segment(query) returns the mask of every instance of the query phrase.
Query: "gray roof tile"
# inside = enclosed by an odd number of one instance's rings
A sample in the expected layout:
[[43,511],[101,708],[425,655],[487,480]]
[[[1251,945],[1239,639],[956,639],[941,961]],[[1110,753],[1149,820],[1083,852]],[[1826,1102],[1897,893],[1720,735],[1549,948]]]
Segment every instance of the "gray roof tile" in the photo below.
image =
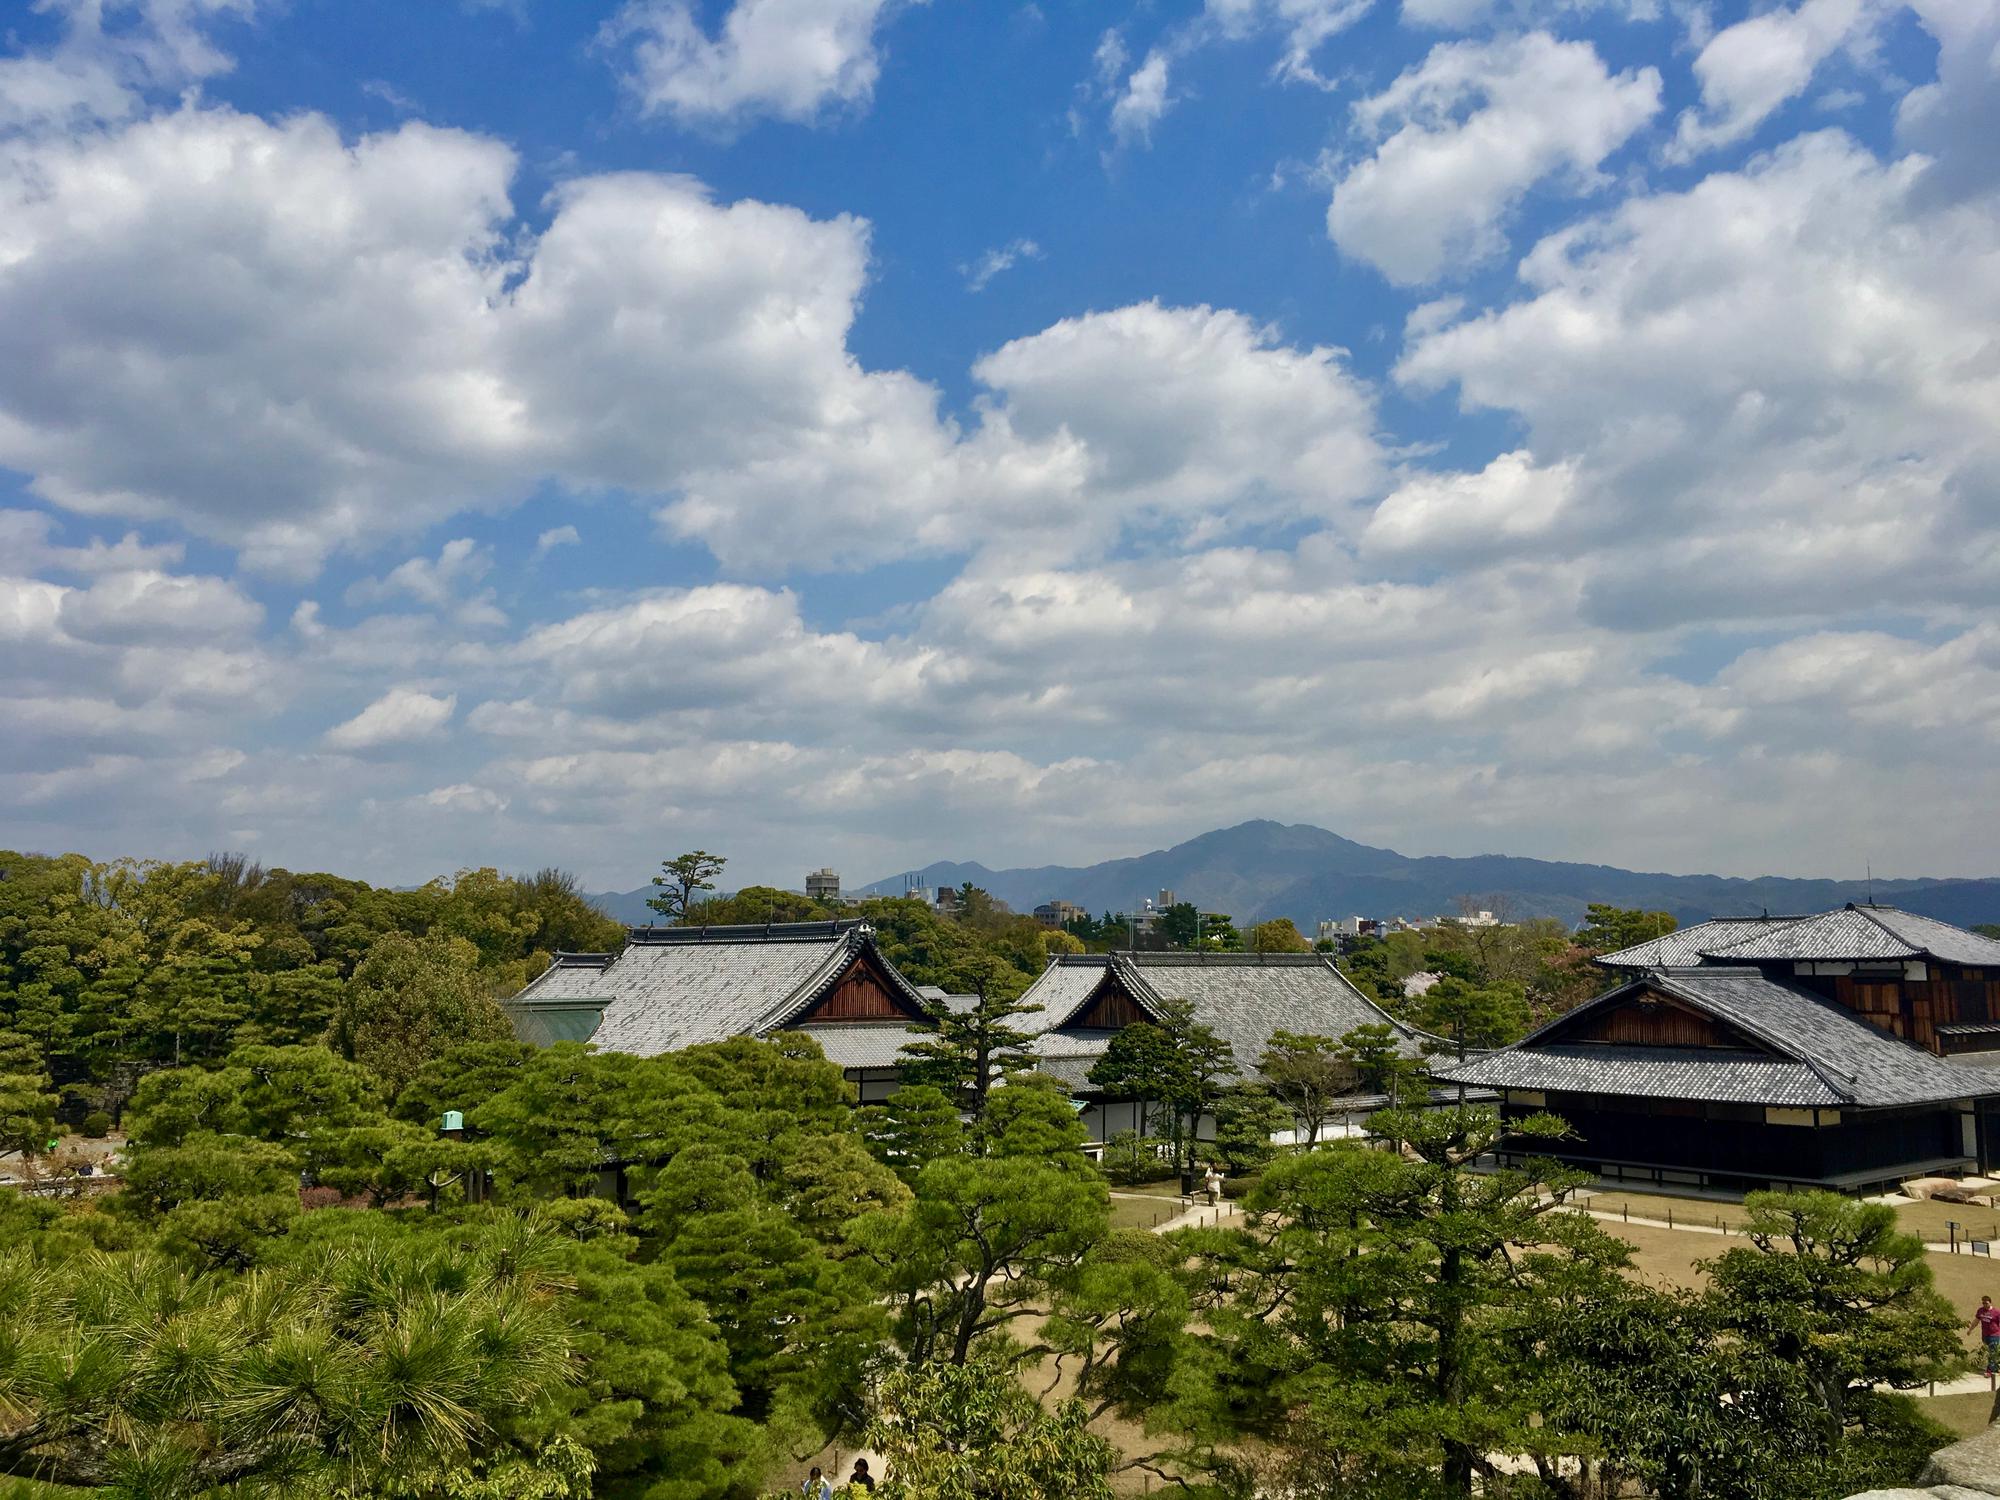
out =
[[[1490,1086],[1665,1097],[1731,1099],[1776,1104],[1801,1103],[1799,1075],[1776,1070],[1766,1073],[1747,1071],[1743,1054],[1682,1048],[1650,1048],[1562,1042],[1559,1038],[1582,1013],[1609,1005],[1640,987],[1657,989],[1723,1020],[1771,1049],[1778,1063],[1801,1064],[1833,1097],[1812,1102],[1884,1107],[1939,1102],[1986,1092],[1982,1079],[1872,1025],[1832,1001],[1767,977],[1755,968],[1696,967],[1639,975],[1509,1047],[1479,1060],[1434,1069],[1440,1080]],[[1508,1081],[1538,1067],[1566,1081],[1540,1084]],[[1769,1083],[1774,1095],[1759,1101],[1741,1095],[1753,1078]],[[1655,1064],[1641,1068],[1641,1053]]]
[[1726,943],[1744,940],[1808,918],[1791,916],[1714,918],[1623,949],[1599,955],[1594,961],[1603,967],[1645,970],[1699,964],[1704,954]]
[[1404,1056],[1419,1056],[1430,1037],[1387,1014],[1367,998],[1324,955],[1139,953],[1108,955],[1058,955],[1022,999],[1041,1007],[1041,1015],[1023,1019],[1024,1027],[1040,1031],[1034,1049],[1039,1056],[1062,1064],[1048,1067],[1076,1087],[1088,1087],[1081,1079],[1109,1039],[1061,1034],[1056,1030],[1078,1013],[1109,970],[1115,972],[1148,1009],[1179,998],[1192,1002],[1196,1016],[1231,1044],[1237,1066],[1249,1076],[1274,1032],[1280,1030],[1336,1037],[1363,1024],[1388,1024],[1397,1031]]
[[[786,1025],[809,1007],[872,941],[866,924],[855,921],[733,927],[633,929],[629,945],[618,955],[560,955],[552,967],[506,1004],[521,1015],[541,1001],[602,998],[603,1019],[590,1039],[600,1049],[648,1057],[739,1035],[763,1035]],[[924,998],[878,954],[882,968],[919,1008]]]

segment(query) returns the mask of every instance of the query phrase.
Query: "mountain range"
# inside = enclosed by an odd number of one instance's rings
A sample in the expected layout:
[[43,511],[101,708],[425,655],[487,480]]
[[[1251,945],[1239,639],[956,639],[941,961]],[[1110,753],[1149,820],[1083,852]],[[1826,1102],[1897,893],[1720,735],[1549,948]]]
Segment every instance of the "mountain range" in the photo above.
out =
[[[1497,855],[1413,857],[1359,843],[1317,827],[1257,820],[1200,835],[1170,848],[1082,867],[1048,866],[994,870],[977,863],[942,861],[847,891],[851,895],[901,895],[908,885],[926,889],[972,882],[1023,913],[1043,902],[1065,898],[1095,913],[1126,911],[1165,888],[1207,910],[1231,913],[1239,925],[1290,916],[1309,936],[1318,920],[1353,916],[1417,918],[1455,914],[1465,907],[1491,910],[1505,918],[1554,917],[1574,926],[1593,902],[1671,912],[1684,924],[1714,916],[1813,912],[1868,898],[1962,925],[2000,921],[2000,878],[1962,879],[1913,878],[1857,880],[1670,874]],[[602,910],[639,924],[652,917],[643,904],[651,887],[590,897]]]

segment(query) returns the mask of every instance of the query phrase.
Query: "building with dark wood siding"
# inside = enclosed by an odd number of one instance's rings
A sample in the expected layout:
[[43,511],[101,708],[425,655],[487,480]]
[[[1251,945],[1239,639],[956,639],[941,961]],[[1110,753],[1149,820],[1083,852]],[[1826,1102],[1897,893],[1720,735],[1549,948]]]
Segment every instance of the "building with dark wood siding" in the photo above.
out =
[[543,1045],[562,1040],[585,1041],[603,1050],[653,1056],[735,1036],[763,1037],[782,1030],[812,1037],[858,1088],[864,1100],[880,1099],[894,1089],[901,1049],[929,1026],[928,1008],[949,998],[913,985],[880,953],[865,922],[848,920],[747,926],[634,928],[620,954],[559,954],[546,972],[504,1004],[521,1039]]
[[1577,1134],[1552,1153],[1611,1177],[1685,1186],[1819,1185],[1861,1190],[1928,1173],[1990,1169],[2000,1162],[2000,975],[2000,942],[1893,908],[1852,905],[1826,914],[1709,921],[1598,959],[1619,981],[1614,988],[1510,1047],[1465,1064],[1440,1067],[1437,1077],[1498,1090],[1510,1115],[1546,1110],[1566,1118]]
[[[1038,1068],[1065,1083],[1080,1102],[1093,1138],[1101,1141],[1124,1129],[1144,1132],[1151,1109],[1146,1101],[1108,1096],[1088,1076],[1119,1030],[1138,1021],[1159,1022],[1166,1002],[1186,1000],[1197,1018],[1229,1043],[1243,1078],[1255,1078],[1257,1062],[1276,1030],[1337,1038],[1361,1025],[1390,1025],[1403,1055],[1414,1059],[1445,1044],[1390,1016],[1355,988],[1326,955],[1315,954],[1134,952],[1056,955],[1022,999],[1036,1011],[1024,1024],[1033,1025]],[[1381,1102],[1356,1096],[1357,1110]]]

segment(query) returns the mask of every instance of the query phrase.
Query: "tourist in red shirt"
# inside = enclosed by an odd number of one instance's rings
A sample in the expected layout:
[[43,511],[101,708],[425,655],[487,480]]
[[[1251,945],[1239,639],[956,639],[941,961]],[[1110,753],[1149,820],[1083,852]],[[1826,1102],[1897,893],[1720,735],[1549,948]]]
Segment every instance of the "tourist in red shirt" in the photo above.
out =
[[2000,1309],[1995,1309],[1991,1296],[1982,1296],[1979,1309],[1975,1312],[1973,1323],[1983,1342],[1986,1355],[1986,1372],[1989,1378],[1989,1389],[1996,1388],[1996,1374],[2000,1372]]

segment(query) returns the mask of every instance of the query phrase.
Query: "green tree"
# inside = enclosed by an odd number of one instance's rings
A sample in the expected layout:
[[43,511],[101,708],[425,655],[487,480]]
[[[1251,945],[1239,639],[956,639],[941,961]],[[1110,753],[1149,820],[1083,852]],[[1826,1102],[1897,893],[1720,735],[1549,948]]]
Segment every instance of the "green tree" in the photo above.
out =
[[979,1344],[1001,1337],[1021,1319],[1036,1316],[1073,1277],[1108,1231],[1108,1200],[1101,1177],[1082,1154],[1085,1131],[1059,1087],[1029,1078],[995,1091],[989,1155],[939,1158],[916,1174],[913,1200],[897,1211],[858,1218],[848,1231],[861,1255],[874,1265],[892,1297],[899,1341],[913,1366],[937,1360],[963,1365]]
[[147,1255],[88,1255],[46,1262],[19,1248],[0,1253],[0,1301],[8,1324],[0,1408],[0,1473],[104,1492],[182,1500],[242,1485],[287,1494],[588,1496],[590,1456],[563,1434],[537,1442],[522,1435],[522,1417],[545,1407],[570,1378],[570,1341],[553,1305],[557,1291],[522,1261],[467,1255],[442,1263],[435,1249],[406,1253],[371,1248],[331,1250],[314,1263],[252,1279],[192,1272]]
[[1240,1086],[1226,1090],[1215,1105],[1215,1150],[1231,1175],[1246,1175],[1260,1170],[1276,1155],[1272,1136],[1291,1123],[1288,1109],[1264,1087]]
[[1678,929],[1678,920],[1669,912],[1619,908],[1605,903],[1589,903],[1586,909],[1586,921],[1574,936],[1578,945],[1595,953],[1613,952],[1670,934]]
[[1281,917],[1256,924],[1252,929],[1247,947],[1253,952],[1310,953],[1313,947],[1299,931],[1291,918]]
[[[1327,1037],[1280,1030],[1273,1032],[1258,1062],[1258,1071],[1287,1111],[1307,1144],[1316,1144],[1341,1095],[1354,1090],[1359,1074],[1357,1061],[1340,1042]],[[1388,1034],[1387,1044],[1394,1055],[1394,1029],[1384,1024],[1378,1030]]]
[[1033,1069],[1032,1033],[1013,1022],[1038,1011],[1004,996],[1004,990],[982,975],[972,1006],[959,1010],[939,1001],[930,1007],[930,1035],[901,1049],[903,1082],[937,1088],[972,1115],[977,1126],[993,1087],[1011,1076]]
[[342,994],[330,1035],[340,1052],[382,1078],[392,1091],[400,1091],[426,1064],[452,1048],[469,1042],[513,1040],[513,1027],[490,994],[480,971],[478,949],[464,938],[437,936],[417,938],[393,931],[374,940]]
[[647,900],[647,906],[672,922],[683,923],[689,919],[696,891],[714,890],[714,878],[726,865],[727,859],[702,850],[695,850],[662,862],[661,873],[653,878],[652,884],[660,890],[660,894]]
[[1413,1000],[1408,1009],[1410,1019],[1421,1028],[1457,1046],[1482,1050],[1502,1046],[1519,1039],[1528,1028],[1529,1010],[1524,988],[1512,982],[1481,984],[1455,977],[1441,978]]
[[939,1497],[1003,1497],[1007,1500],[1108,1500],[1115,1451],[1107,1440],[1090,1431],[1083,1404],[1070,1398],[1046,1408],[1022,1386],[1009,1363],[997,1358],[976,1358],[962,1363],[915,1367],[890,1372],[882,1381],[871,1406],[864,1440],[885,1458],[887,1474],[875,1491],[886,1500],[935,1500]]
[[957,1104],[941,1090],[930,1086],[905,1083],[882,1104],[861,1111],[861,1126],[873,1153],[908,1184],[931,1162],[962,1153],[967,1141]]
[[[1251,1437],[1290,1456],[1287,1484],[1311,1476],[1317,1492],[1387,1496],[1470,1495],[1491,1454],[1545,1451],[1529,1386],[1539,1364],[1533,1331],[1571,1303],[1620,1286],[1625,1250],[1589,1218],[1563,1209],[1566,1194],[1584,1178],[1544,1162],[1527,1169],[1470,1170],[1502,1136],[1501,1122],[1491,1110],[1414,1111],[1380,1124],[1406,1146],[1393,1152],[1343,1142],[1274,1162],[1246,1202],[1269,1220],[1261,1230],[1190,1232],[1187,1242],[1209,1265],[1199,1274],[1211,1284],[1227,1270],[1230,1284],[1210,1312],[1188,1389],[1207,1388],[1207,1399],[1154,1415],[1189,1431],[1189,1462],[1226,1467],[1227,1457],[1202,1449],[1203,1436]],[[1562,1123],[1546,1116],[1511,1123],[1508,1134],[1533,1138],[1560,1134]]]
[[43,1062],[43,1053],[31,1039],[16,1031],[0,1030],[0,1151],[19,1151],[25,1158],[42,1150],[54,1132],[55,1115],[60,1103]]
[[708,899],[694,903],[687,913],[687,925],[725,925],[802,922],[828,920],[836,915],[836,911],[797,892],[764,886],[748,886],[727,897]]
[[1904,1389],[1947,1376],[1963,1365],[1959,1315],[1936,1291],[1920,1238],[1898,1230],[1894,1208],[1823,1191],[1747,1195],[1743,1233],[1751,1244],[1730,1249],[1704,1267],[1725,1325],[1805,1375],[1834,1433],[1845,1429],[1855,1398],[1878,1385]]

